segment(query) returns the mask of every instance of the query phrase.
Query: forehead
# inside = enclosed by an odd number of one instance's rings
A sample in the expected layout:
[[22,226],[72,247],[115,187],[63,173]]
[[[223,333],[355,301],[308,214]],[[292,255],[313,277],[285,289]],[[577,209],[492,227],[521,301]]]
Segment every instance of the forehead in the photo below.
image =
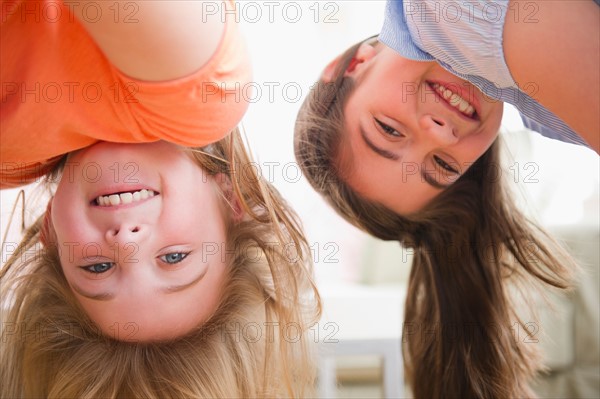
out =
[[75,296],[85,312],[98,328],[102,334],[118,340],[142,342],[178,338],[199,327],[215,314],[223,297],[223,292],[228,274],[224,264],[220,265],[213,263],[205,277],[196,284],[184,290],[170,293],[164,292],[145,282],[131,283],[137,285],[137,291],[130,292],[124,286],[115,294],[113,299],[105,301],[86,298],[75,292]]

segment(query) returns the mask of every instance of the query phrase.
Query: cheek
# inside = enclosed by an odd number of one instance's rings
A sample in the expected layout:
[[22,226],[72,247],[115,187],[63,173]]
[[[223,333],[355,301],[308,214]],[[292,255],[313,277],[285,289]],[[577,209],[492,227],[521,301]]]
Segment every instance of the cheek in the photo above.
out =
[[199,233],[203,233],[216,238],[223,238],[225,230],[226,220],[233,212],[231,206],[226,199],[220,192],[215,184],[211,182],[206,183],[202,186],[197,186],[199,189],[188,194],[189,199],[184,206],[178,213],[183,216],[182,222],[190,229],[195,230]]
[[57,243],[59,251],[59,256],[63,271],[68,281],[71,281],[77,271],[73,265],[77,263],[79,258],[99,256],[103,254],[101,246],[102,242],[100,234],[87,222],[85,217],[77,208],[71,207],[66,203],[54,198],[52,207],[51,218],[52,239]]
[[79,228],[82,219],[80,202],[76,182],[65,182],[65,174],[59,184],[53,199],[51,217],[52,215],[52,223],[59,242],[70,240],[70,237],[77,237],[80,233]]
[[489,129],[478,135],[470,137],[461,144],[460,152],[457,157],[464,170],[468,169],[475,162],[488,150],[498,137],[498,129],[494,128],[495,129]]
[[51,216],[51,225],[54,231],[55,237],[58,243],[62,245],[66,243],[74,243],[81,244],[91,241],[91,230],[87,223],[82,210],[67,201],[62,201],[58,198],[54,198]]
[[493,108],[487,122],[487,129],[493,137],[497,136],[500,130],[503,114],[504,108],[504,104],[501,102],[497,102],[493,104]]
[[67,201],[64,200],[62,195],[58,194],[54,197],[53,202],[51,216],[51,226],[54,232],[56,240],[62,245],[65,241],[71,241],[72,234],[74,226],[72,219],[72,213],[69,208]]

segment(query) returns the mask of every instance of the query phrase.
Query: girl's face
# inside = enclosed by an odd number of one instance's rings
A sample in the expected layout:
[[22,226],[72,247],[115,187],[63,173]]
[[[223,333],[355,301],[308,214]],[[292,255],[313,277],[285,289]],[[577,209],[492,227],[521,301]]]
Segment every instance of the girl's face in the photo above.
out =
[[76,297],[89,316],[105,334],[120,340],[147,341],[173,338],[184,334],[200,324],[214,312],[219,302],[226,269],[225,255],[226,227],[222,201],[214,178],[209,176],[180,148],[165,142],[145,144],[121,144],[101,142],[72,154],[68,160],[52,203],[51,216],[63,271]]
[[498,135],[504,105],[486,97],[470,83],[451,74],[435,62],[421,62],[405,59],[386,46],[380,44],[376,49],[364,43],[357,54],[357,61],[345,74],[354,78],[357,83],[345,106],[345,131],[336,161],[342,176],[351,187],[364,197],[379,203],[400,214],[408,214],[418,211],[448,186],[457,180],[490,146]]

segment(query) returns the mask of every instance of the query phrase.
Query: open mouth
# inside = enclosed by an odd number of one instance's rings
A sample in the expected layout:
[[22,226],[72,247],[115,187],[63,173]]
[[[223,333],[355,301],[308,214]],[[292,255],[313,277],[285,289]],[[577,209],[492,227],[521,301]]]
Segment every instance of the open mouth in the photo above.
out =
[[478,115],[474,106],[468,101],[462,97],[458,94],[447,87],[439,83],[431,82],[430,85],[433,90],[437,93],[452,107],[459,111],[463,115],[469,118],[475,120],[479,120]]
[[122,205],[137,202],[151,198],[159,194],[159,193],[152,190],[142,189],[140,190],[114,193],[106,195],[101,195],[95,198],[92,202],[95,205],[106,207]]

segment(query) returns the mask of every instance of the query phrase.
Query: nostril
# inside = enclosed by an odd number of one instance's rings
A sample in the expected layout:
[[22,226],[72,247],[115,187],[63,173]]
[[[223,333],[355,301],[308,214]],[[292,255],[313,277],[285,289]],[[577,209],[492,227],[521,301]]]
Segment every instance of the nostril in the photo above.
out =
[[139,232],[139,228],[138,227],[134,227],[131,231],[132,233],[136,233]]
[[435,123],[440,126],[444,126],[444,123],[442,121],[438,121],[438,120],[432,118]]

